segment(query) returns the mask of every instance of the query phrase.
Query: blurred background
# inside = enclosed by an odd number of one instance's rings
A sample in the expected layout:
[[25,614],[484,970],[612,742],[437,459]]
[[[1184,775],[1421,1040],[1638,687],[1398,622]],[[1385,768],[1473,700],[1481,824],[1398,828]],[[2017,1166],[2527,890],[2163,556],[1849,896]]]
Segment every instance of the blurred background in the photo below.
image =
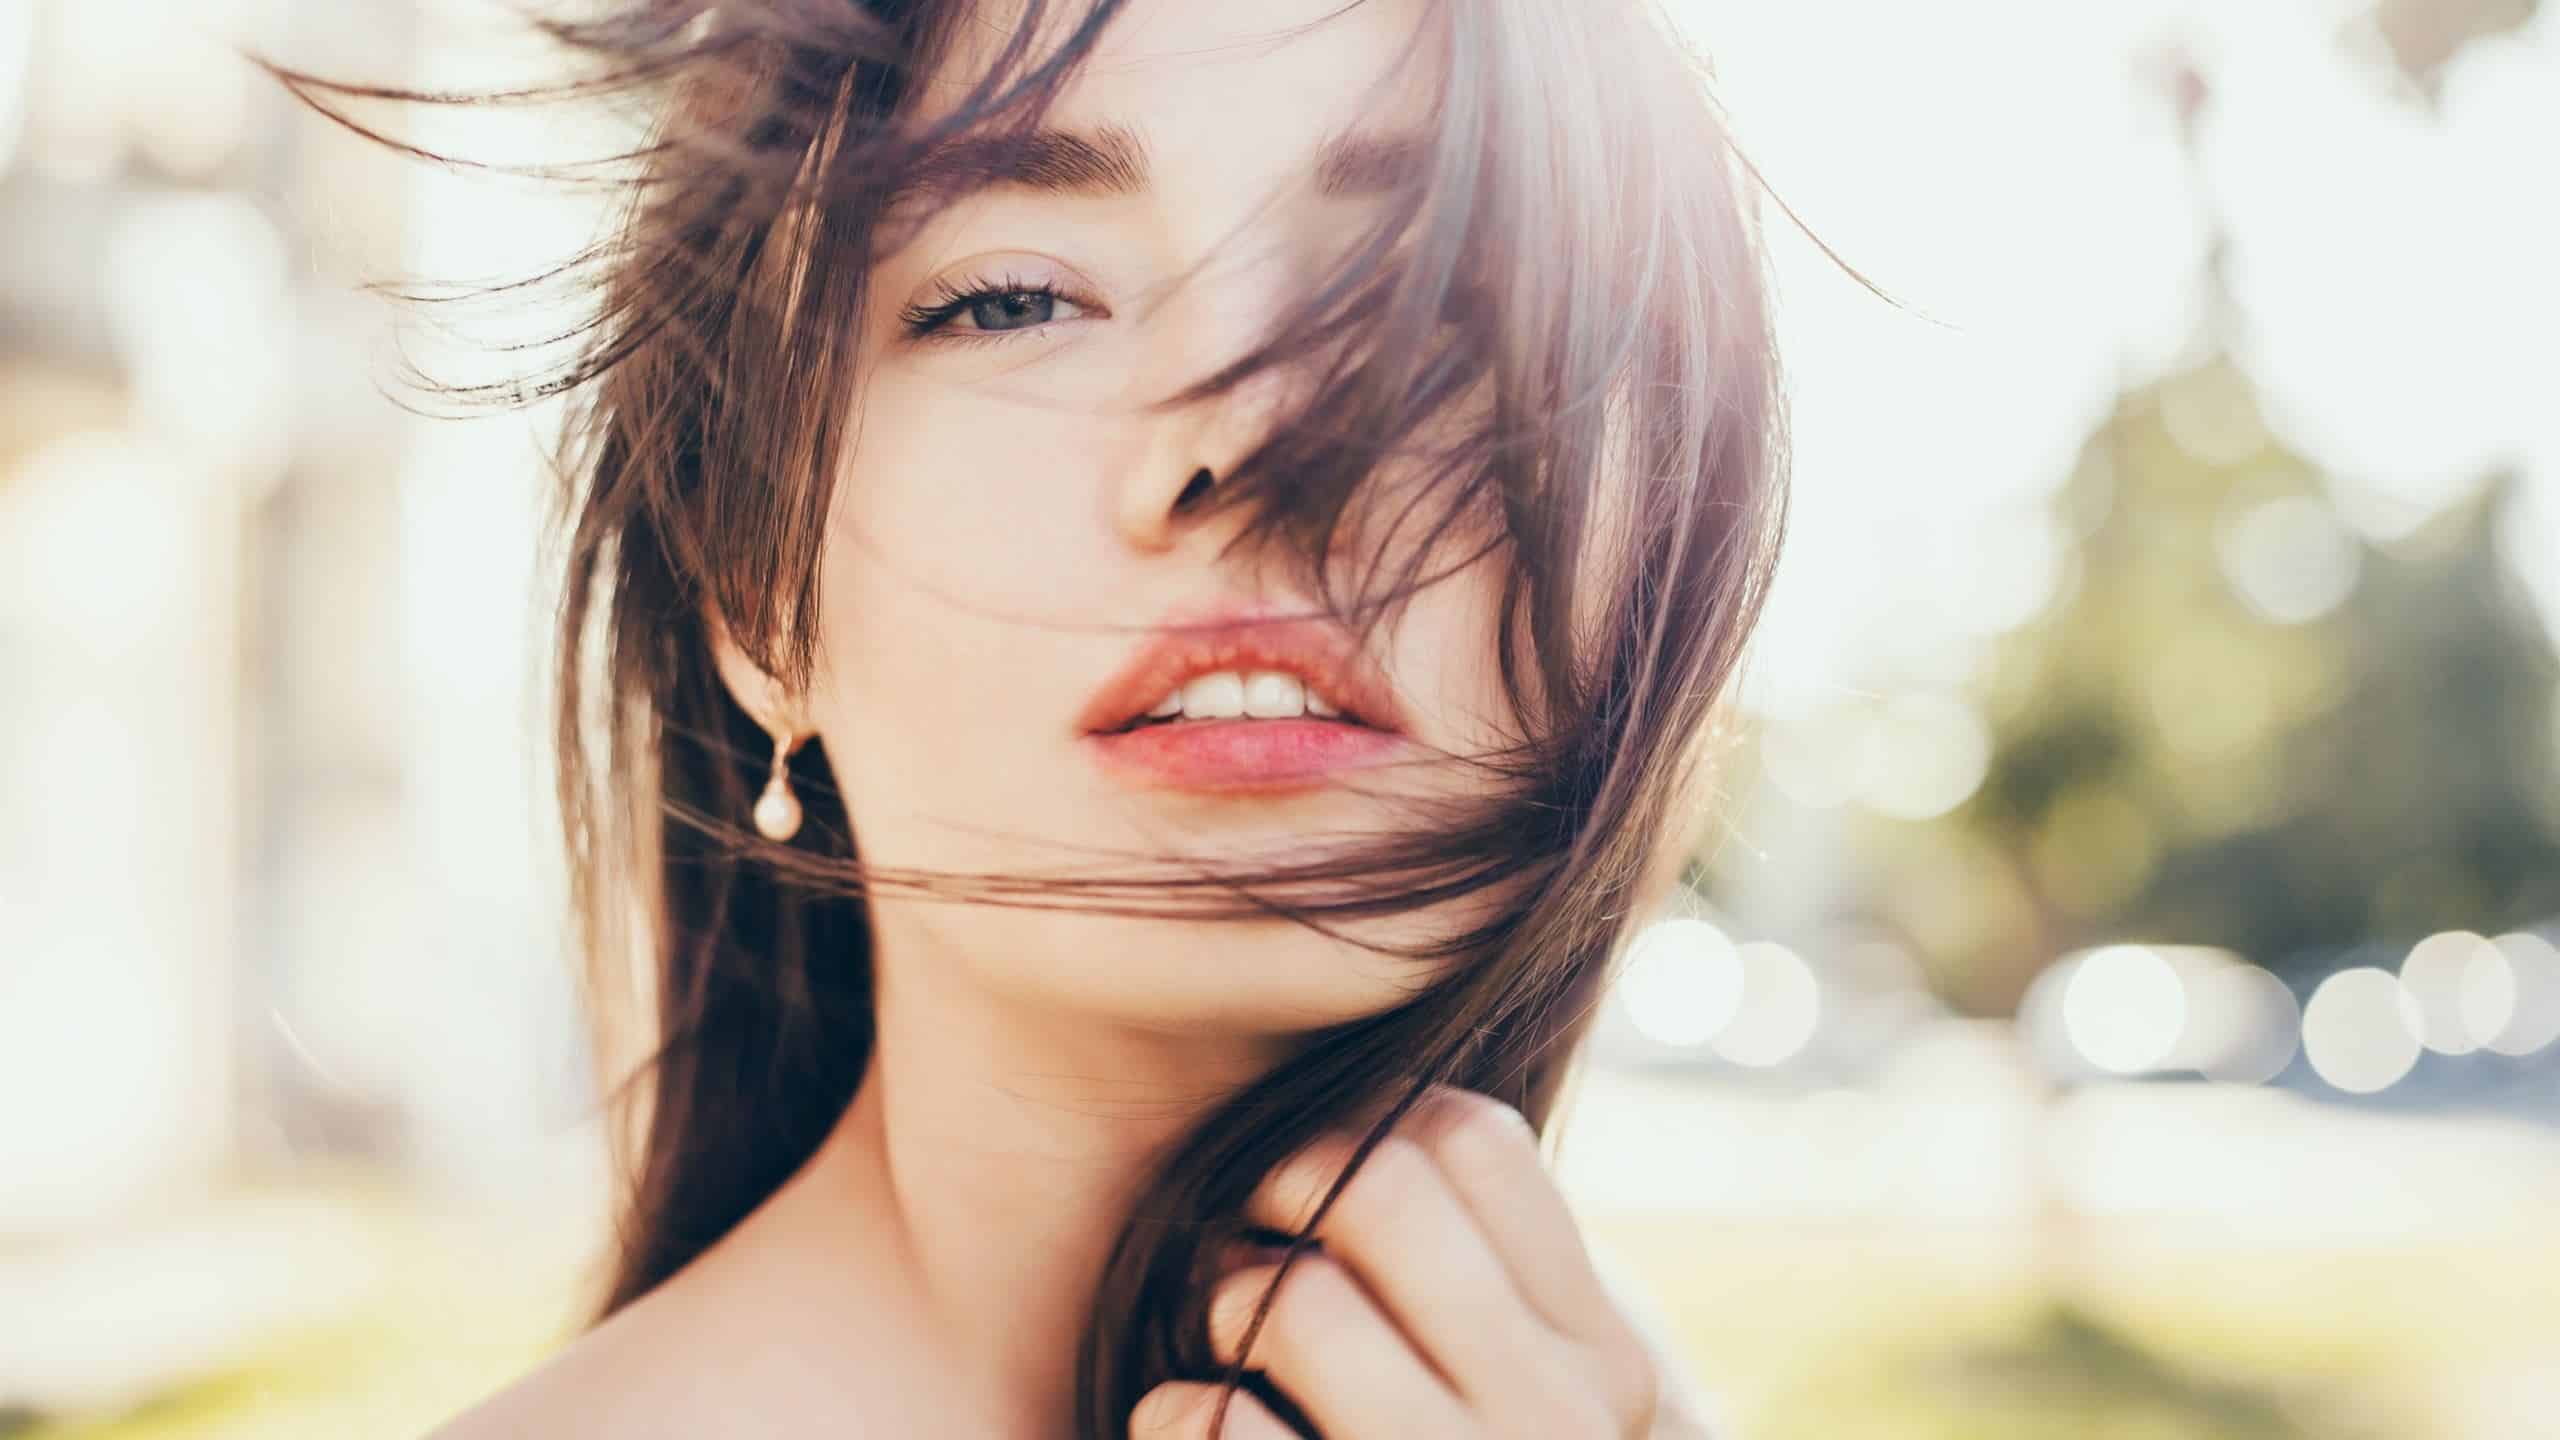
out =
[[[1592,1233],[1660,1301],[1740,1436],[2522,1440],[2560,1425],[2560,130],[2560,15],[2532,0],[1669,0],[1707,52],[1752,157],[1806,228],[1902,302],[1883,304],[1772,213],[1799,456],[1791,547],[1740,692],[1750,721],[1690,891],[1639,940],[1563,1129],[1558,1166]],[[403,0],[0,0],[0,1434],[58,1439],[413,1434],[530,1365],[566,1333],[601,1231],[603,1175],[543,806],[539,410],[463,423],[402,408],[403,363],[464,375],[491,357],[361,288],[370,280],[504,278],[562,252],[597,221],[579,198],[390,158],[297,112],[239,58],[244,43],[335,74],[458,86],[544,64],[498,10]],[[474,154],[576,149],[573,116],[401,116],[405,135]]]

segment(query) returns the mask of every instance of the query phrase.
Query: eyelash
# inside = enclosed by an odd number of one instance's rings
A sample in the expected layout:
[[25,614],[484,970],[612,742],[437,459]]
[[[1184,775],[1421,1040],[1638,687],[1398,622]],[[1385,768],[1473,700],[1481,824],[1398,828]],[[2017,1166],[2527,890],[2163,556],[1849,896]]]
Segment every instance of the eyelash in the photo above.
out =
[[[1102,313],[1099,306],[1046,282],[1027,282],[1008,275],[1000,279],[939,280],[933,300],[904,308],[900,316],[909,338],[954,343],[995,343],[1044,330],[1059,322],[1002,331],[954,331],[946,329],[950,321],[982,302],[1016,296],[1038,297],[1073,305],[1087,314],[1075,318],[1091,318]],[[1471,318],[1483,296],[1474,287],[1461,286],[1450,296],[1453,322]]]
[[1046,298],[1075,306],[1091,315],[1099,308],[1046,282],[1028,282],[1010,277],[937,281],[935,298],[903,310],[900,317],[910,338],[957,343],[995,343],[1044,330],[1058,322],[1002,331],[952,331],[945,328],[952,320],[981,302],[1015,296]]

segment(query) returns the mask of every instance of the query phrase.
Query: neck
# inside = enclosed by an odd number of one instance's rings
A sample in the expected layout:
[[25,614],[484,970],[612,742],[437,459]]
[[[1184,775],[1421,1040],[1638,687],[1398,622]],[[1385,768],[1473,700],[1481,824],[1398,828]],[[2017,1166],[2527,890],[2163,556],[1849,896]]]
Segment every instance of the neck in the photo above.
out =
[[876,1041],[863,1081],[835,1130],[776,1210],[780,1243],[808,1254],[814,1236],[853,1237],[864,1274],[899,1277],[894,1303],[929,1335],[941,1386],[966,1400],[976,1433],[1040,1440],[1066,1435],[1073,1414],[1076,1352],[1102,1262],[1158,1156],[1209,1105],[1278,1061],[1282,1039],[1240,1034],[1175,1033],[1070,1011],[1050,997],[995,994],[961,958],[907,948],[876,968]]

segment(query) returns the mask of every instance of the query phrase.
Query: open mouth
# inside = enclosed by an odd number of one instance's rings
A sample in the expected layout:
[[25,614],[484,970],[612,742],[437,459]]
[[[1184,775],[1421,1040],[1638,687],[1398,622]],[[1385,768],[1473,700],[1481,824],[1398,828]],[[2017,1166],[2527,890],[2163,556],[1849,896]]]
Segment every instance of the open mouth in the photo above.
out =
[[1365,728],[1376,728],[1324,694],[1318,686],[1299,675],[1281,669],[1229,670],[1201,673],[1167,692],[1153,707],[1122,725],[1116,734],[1156,726],[1194,724],[1206,721],[1318,719]]
[[1404,747],[1397,699],[1380,671],[1341,627],[1322,620],[1247,618],[1168,626],[1096,695],[1078,719],[1078,728],[1108,771],[1142,788],[1226,792],[1274,792],[1325,785],[1347,770],[1391,759]]
[[1095,695],[1078,718],[1078,728],[1086,734],[1108,734],[1161,725],[1214,721],[1311,719],[1382,731],[1402,732],[1396,700],[1383,675],[1340,626],[1322,620],[1297,618],[1224,620],[1167,626]]

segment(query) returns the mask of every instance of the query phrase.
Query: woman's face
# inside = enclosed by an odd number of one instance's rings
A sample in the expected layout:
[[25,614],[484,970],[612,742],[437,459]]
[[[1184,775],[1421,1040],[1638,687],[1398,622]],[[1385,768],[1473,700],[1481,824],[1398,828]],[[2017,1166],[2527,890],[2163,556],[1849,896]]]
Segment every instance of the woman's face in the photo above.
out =
[[[1035,173],[963,195],[877,258],[862,328],[854,429],[825,543],[818,673],[806,717],[825,742],[866,863],[980,874],[1128,873],[1164,856],[1242,862],[1304,859],[1319,842],[1394,828],[1400,811],[1377,791],[1445,793],[1470,782],[1431,752],[1479,753],[1507,728],[1492,665],[1499,560],[1477,563],[1424,590],[1361,656],[1342,655],[1331,623],[1206,635],[1210,649],[1161,651],[1169,626],[1316,610],[1277,566],[1219,553],[1241,517],[1202,518],[1177,502],[1203,469],[1222,477],[1258,439],[1285,372],[1187,409],[1149,407],[1246,351],[1384,204],[1358,142],[1411,138],[1432,114],[1420,0],[1138,0],[1114,23],[1053,112]],[[873,913],[885,964],[957,965],[1016,996],[1136,1024],[1275,1035],[1382,1009],[1421,977],[1405,963],[1290,925],[1082,915],[882,896]],[[1000,6],[983,6],[918,102],[927,115],[960,97],[1012,29]],[[1185,718],[1128,729],[1173,693],[1187,697]],[[1412,941],[1426,916],[1362,933]],[[1342,721],[1286,713],[1309,704],[1349,711]]]

